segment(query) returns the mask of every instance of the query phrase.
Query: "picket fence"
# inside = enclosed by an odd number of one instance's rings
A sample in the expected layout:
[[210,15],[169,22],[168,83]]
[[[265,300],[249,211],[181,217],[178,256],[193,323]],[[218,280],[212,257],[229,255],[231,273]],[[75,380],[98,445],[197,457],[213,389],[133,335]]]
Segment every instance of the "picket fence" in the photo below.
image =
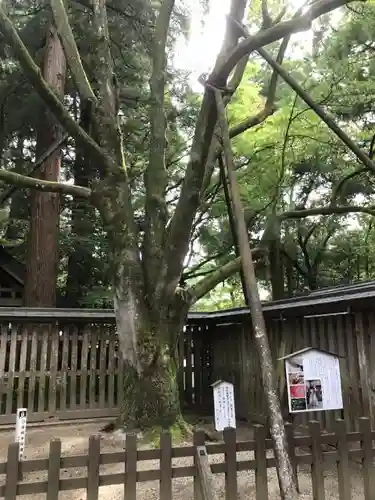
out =
[[[19,461],[18,443],[9,445],[7,463],[0,463],[0,477],[6,477],[0,488],[0,498],[14,500],[23,495],[37,495],[48,500],[58,500],[59,492],[71,490],[85,490],[87,500],[98,500],[100,487],[111,485],[123,485],[126,500],[137,500],[137,482],[158,481],[160,486],[160,500],[172,500],[172,481],[179,478],[192,477],[194,481],[194,499],[212,500],[216,498],[213,483],[216,474],[225,474],[226,500],[237,500],[238,488],[237,474],[241,471],[255,471],[255,500],[268,500],[268,469],[276,466],[276,459],[270,455],[273,445],[263,426],[257,425],[254,430],[254,439],[250,441],[237,441],[235,429],[225,429],[223,442],[206,444],[204,431],[195,432],[192,446],[173,447],[171,436],[167,431],[160,436],[160,447],[156,449],[138,449],[137,436],[132,434],[126,436],[126,450],[121,452],[101,453],[100,436],[90,436],[88,454],[84,456],[61,456],[61,441],[57,439],[50,443],[49,458]],[[312,493],[315,500],[325,500],[324,470],[327,463],[337,462],[339,500],[349,500],[351,496],[350,470],[352,460],[362,464],[364,500],[374,499],[375,491],[373,458],[375,450],[372,445],[375,436],[369,419],[362,417],[359,421],[359,432],[347,433],[344,420],[337,420],[335,433],[323,434],[318,421],[309,422],[309,436],[295,436],[290,425],[286,426],[290,454],[296,479],[298,484],[298,465],[311,465]],[[137,470],[138,461],[157,460],[159,464],[158,468],[147,470]],[[64,478],[64,474],[72,468],[85,470],[83,477]],[[172,460],[192,456],[192,466],[174,466]],[[111,473],[102,470],[107,466],[123,463],[123,472]],[[250,460],[237,460],[239,452],[253,452]],[[210,463],[209,456],[221,454],[225,457],[221,462]],[[33,481],[36,472],[39,480],[43,475],[45,480]]]

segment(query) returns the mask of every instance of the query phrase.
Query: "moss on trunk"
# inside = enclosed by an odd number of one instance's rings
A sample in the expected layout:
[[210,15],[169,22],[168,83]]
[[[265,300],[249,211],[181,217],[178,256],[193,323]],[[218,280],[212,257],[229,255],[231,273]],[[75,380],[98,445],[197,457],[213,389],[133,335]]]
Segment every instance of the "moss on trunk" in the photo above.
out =
[[173,356],[167,354],[168,348],[162,349],[158,346],[153,346],[148,344],[147,348],[152,350],[153,361],[139,372],[129,363],[125,362],[124,371],[124,402],[121,411],[120,422],[127,429],[138,429],[145,430],[157,427],[168,429],[179,424],[182,419],[180,406],[179,391],[177,380],[177,366]]

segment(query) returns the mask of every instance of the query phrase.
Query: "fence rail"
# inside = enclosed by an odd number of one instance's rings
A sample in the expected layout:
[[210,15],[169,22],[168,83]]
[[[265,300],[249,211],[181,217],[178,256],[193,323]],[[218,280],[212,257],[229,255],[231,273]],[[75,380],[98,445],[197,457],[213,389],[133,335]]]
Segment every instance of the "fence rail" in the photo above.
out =
[[[138,449],[137,437],[131,434],[126,436],[126,450],[121,452],[101,453],[100,436],[90,436],[88,455],[61,457],[61,440],[52,440],[48,458],[20,462],[18,458],[18,443],[9,445],[7,463],[0,463],[0,475],[5,475],[5,482],[0,488],[0,497],[6,500],[15,500],[18,496],[33,494],[47,494],[47,500],[58,500],[59,491],[86,489],[87,500],[98,500],[100,487],[112,485],[123,485],[126,500],[137,500],[137,482],[159,481],[160,500],[172,500],[172,481],[177,478],[194,477],[194,498],[201,500],[214,500],[213,475],[225,473],[226,500],[236,500],[238,491],[237,473],[241,471],[255,471],[256,500],[268,500],[268,469],[276,466],[276,458],[268,456],[273,447],[272,440],[266,437],[266,429],[260,425],[255,427],[254,441],[237,441],[235,429],[224,430],[224,443],[205,444],[205,432],[197,431],[194,435],[194,445],[173,447],[171,436],[168,432],[161,434],[159,449]],[[364,500],[373,499],[375,490],[373,458],[375,454],[373,443],[375,436],[369,419],[363,417],[359,422],[360,432],[347,433],[343,419],[336,422],[336,433],[322,434],[319,422],[309,422],[309,436],[294,436],[291,427],[287,426],[290,454],[297,481],[297,471],[299,464],[310,465],[314,500],[325,500],[324,471],[326,463],[337,462],[339,500],[351,499],[350,460],[354,459],[362,464]],[[84,477],[64,478],[61,469],[85,468]],[[156,459],[160,463],[158,468],[146,470],[137,470],[137,462]],[[42,471],[47,474],[45,481],[27,482],[27,474]],[[103,473],[103,466],[124,463],[124,471],[115,473]],[[174,466],[172,460],[191,456],[194,462],[192,466]],[[238,460],[238,452],[253,452],[253,458],[246,460]],[[209,456],[223,454],[224,460],[218,463],[209,463]],[[359,449],[351,449],[351,443],[359,443]],[[324,446],[331,445],[328,451]],[[308,448],[308,453],[302,450]],[[20,473],[23,479],[20,483]]]

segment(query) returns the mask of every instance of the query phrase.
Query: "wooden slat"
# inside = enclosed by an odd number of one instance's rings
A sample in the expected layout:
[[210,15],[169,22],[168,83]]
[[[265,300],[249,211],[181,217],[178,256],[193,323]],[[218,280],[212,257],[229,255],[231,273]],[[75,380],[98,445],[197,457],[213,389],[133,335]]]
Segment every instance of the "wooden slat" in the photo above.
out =
[[361,392],[362,398],[361,396],[362,408],[361,415],[365,417],[373,418],[372,409],[370,402],[370,392],[371,392],[369,375],[367,353],[369,347],[365,339],[365,334],[362,314],[357,314],[355,314],[355,334],[357,347],[359,371]]
[[87,495],[87,500],[98,500],[99,496],[99,490],[100,456],[100,436],[91,436],[89,442],[88,465]]
[[89,408],[97,408],[96,397],[96,360],[97,350],[98,332],[97,328],[92,328],[91,332],[90,341],[90,360],[89,383]]
[[1,324],[0,335],[0,376],[3,376],[5,372],[5,365],[7,348],[8,332],[8,326],[3,324]]
[[[206,448],[205,446],[196,446],[195,460],[197,465],[197,473],[196,475],[198,479],[200,488],[200,495],[199,500],[214,500],[213,487],[213,476],[210,465],[208,459]],[[160,499],[164,498],[161,494]]]
[[255,454],[256,468],[255,472],[256,492],[256,500],[268,500],[268,487],[267,464],[267,460],[265,443],[266,435],[265,426],[256,425],[254,426],[255,438]]
[[61,361],[61,371],[59,375],[60,383],[60,410],[63,411],[67,408],[67,401],[68,379],[68,368],[70,349],[70,328],[66,326],[63,330],[63,338],[62,349],[63,349]]
[[29,335],[27,326],[23,326],[21,329],[20,359],[18,371],[18,376],[17,399],[17,408],[25,407],[24,395],[25,389],[25,374],[27,367],[26,365],[27,361],[27,354],[29,339]]
[[48,391],[48,411],[52,414],[56,412],[57,406],[57,383],[58,361],[60,345],[60,339],[57,325],[50,325],[49,328],[50,341],[51,345],[50,358],[50,371]]
[[342,500],[351,500],[351,487],[350,478],[349,455],[348,442],[346,434],[346,426],[344,420],[337,420],[336,424],[337,446],[339,457],[337,464],[338,470],[338,477],[339,499]]
[[69,405],[70,409],[73,410],[77,407],[77,373],[78,347],[78,328],[74,325],[71,332],[71,357],[70,374],[69,372],[70,378],[70,382]]
[[137,438],[135,434],[127,434],[126,439],[126,447],[125,470],[124,493],[124,498],[127,500],[136,500],[137,478]]
[[79,404],[81,409],[86,408],[87,380],[88,376],[87,369],[88,354],[89,344],[89,339],[91,332],[89,328],[85,327],[83,334],[82,344],[81,349],[81,361],[80,365],[81,367],[80,386],[80,400]]
[[226,500],[231,500],[237,498],[237,478],[236,455],[236,429],[224,429],[224,434],[225,454],[224,452],[226,471],[225,475],[226,491]]
[[38,401],[38,405],[37,412],[43,412],[47,409],[46,394],[46,379],[47,361],[49,338],[49,325],[41,325],[40,330],[41,351],[40,364],[39,388]]
[[[204,431],[196,431],[194,434],[193,438],[194,446],[197,448],[205,445],[205,436]],[[194,477],[194,499],[197,500],[203,500],[202,497],[201,484],[200,479],[197,474]],[[195,453],[194,456],[194,464],[195,470],[197,470],[199,465],[198,464],[198,458]]]
[[31,325],[31,342],[30,365],[30,370],[31,374],[28,380],[29,385],[28,404],[28,409],[32,414],[35,410],[35,398],[36,382],[37,360],[38,336],[38,329],[36,325]]
[[320,436],[320,425],[318,421],[309,422],[309,428],[312,441],[311,447],[312,463],[311,470],[312,482],[313,496],[314,500],[325,500],[324,472],[323,460],[323,456],[321,447]]
[[115,405],[115,358],[114,360],[115,352],[115,335],[109,335],[108,358],[108,367],[109,371],[108,378],[108,404],[109,408],[113,408]]
[[101,333],[99,341],[99,401],[99,407],[102,408],[105,406],[106,398],[106,365],[107,343],[108,336],[107,335],[107,330]]
[[172,500],[172,443],[171,434],[168,432],[163,432],[160,438],[160,499],[167,500]]
[[17,488],[19,473],[19,443],[11,443],[8,448],[8,452],[6,470],[6,475],[4,493],[4,500],[16,500],[17,494]]
[[364,487],[364,500],[373,500],[374,496],[375,488],[375,484],[374,469],[372,461],[373,455],[372,445],[371,424],[369,418],[359,418],[359,425],[360,431],[362,435],[361,444],[361,448],[363,451],[362,468]]
[[294,479],[296,486],[297,492],[300,493],[298,474],[298,468],[296,458],[296,453],[294,441],[294,434],[293,425],[289,423],[286,423],[285,426],[286,434],[287,438],[289,455],[293,469]]
[[48,473],[47,499],[48,500],[58,500],[59,496],[60,465],[61,451],[61,439],[56,439],[50,442]]
[[12,413],[13,409],[14,374],[15,370],[16,360],[17,334],[17,330],[20,325],[12,324],[11,330],[10,345],[9,363],[8,376],[8,380],[7,385],[8,385],[6,405],[6,413]]

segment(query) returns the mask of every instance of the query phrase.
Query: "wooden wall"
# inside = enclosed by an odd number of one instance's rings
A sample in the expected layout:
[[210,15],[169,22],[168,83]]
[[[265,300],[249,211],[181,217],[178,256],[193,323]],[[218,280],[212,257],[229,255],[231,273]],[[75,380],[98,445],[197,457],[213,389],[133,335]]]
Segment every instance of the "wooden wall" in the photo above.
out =
[[[341,367],[344,405],[343,416],[350,430],[356,429],[358,417],[369,416],[374,424],[375,392],[375,313],[360,312],[355,314],[330,316],[318,318],[305,318],[267,319],[267,326],[270,344],[277,373],[277,381],[285,414],[288,414],[285,396],[285,380],[283,363],[276,360],[280,357],[308,346],[329,350],[342,356]],[[206,393],[205,406],[213,408],[212,393],[206,385],[218,379],[226,379],[235,384],[236,412],[240,418],[246,418],[259,423],[264,423],[266,419],[266,412],[260,375],[259,356],[255,348],[251,326],[247,324],[226,324],[204,332],[194,332],[193,341],[200,336],[199,343],[203,342],[210,347],[210,365],[200,381],[201,386],[200,391]],[[318,419],[326,429],[333,427],[335,419],[342,417],[342,412],[312,412],[294,417],[296,424],[307,424],[307,420]],[[200,357],[197,351],[196,358]]]

